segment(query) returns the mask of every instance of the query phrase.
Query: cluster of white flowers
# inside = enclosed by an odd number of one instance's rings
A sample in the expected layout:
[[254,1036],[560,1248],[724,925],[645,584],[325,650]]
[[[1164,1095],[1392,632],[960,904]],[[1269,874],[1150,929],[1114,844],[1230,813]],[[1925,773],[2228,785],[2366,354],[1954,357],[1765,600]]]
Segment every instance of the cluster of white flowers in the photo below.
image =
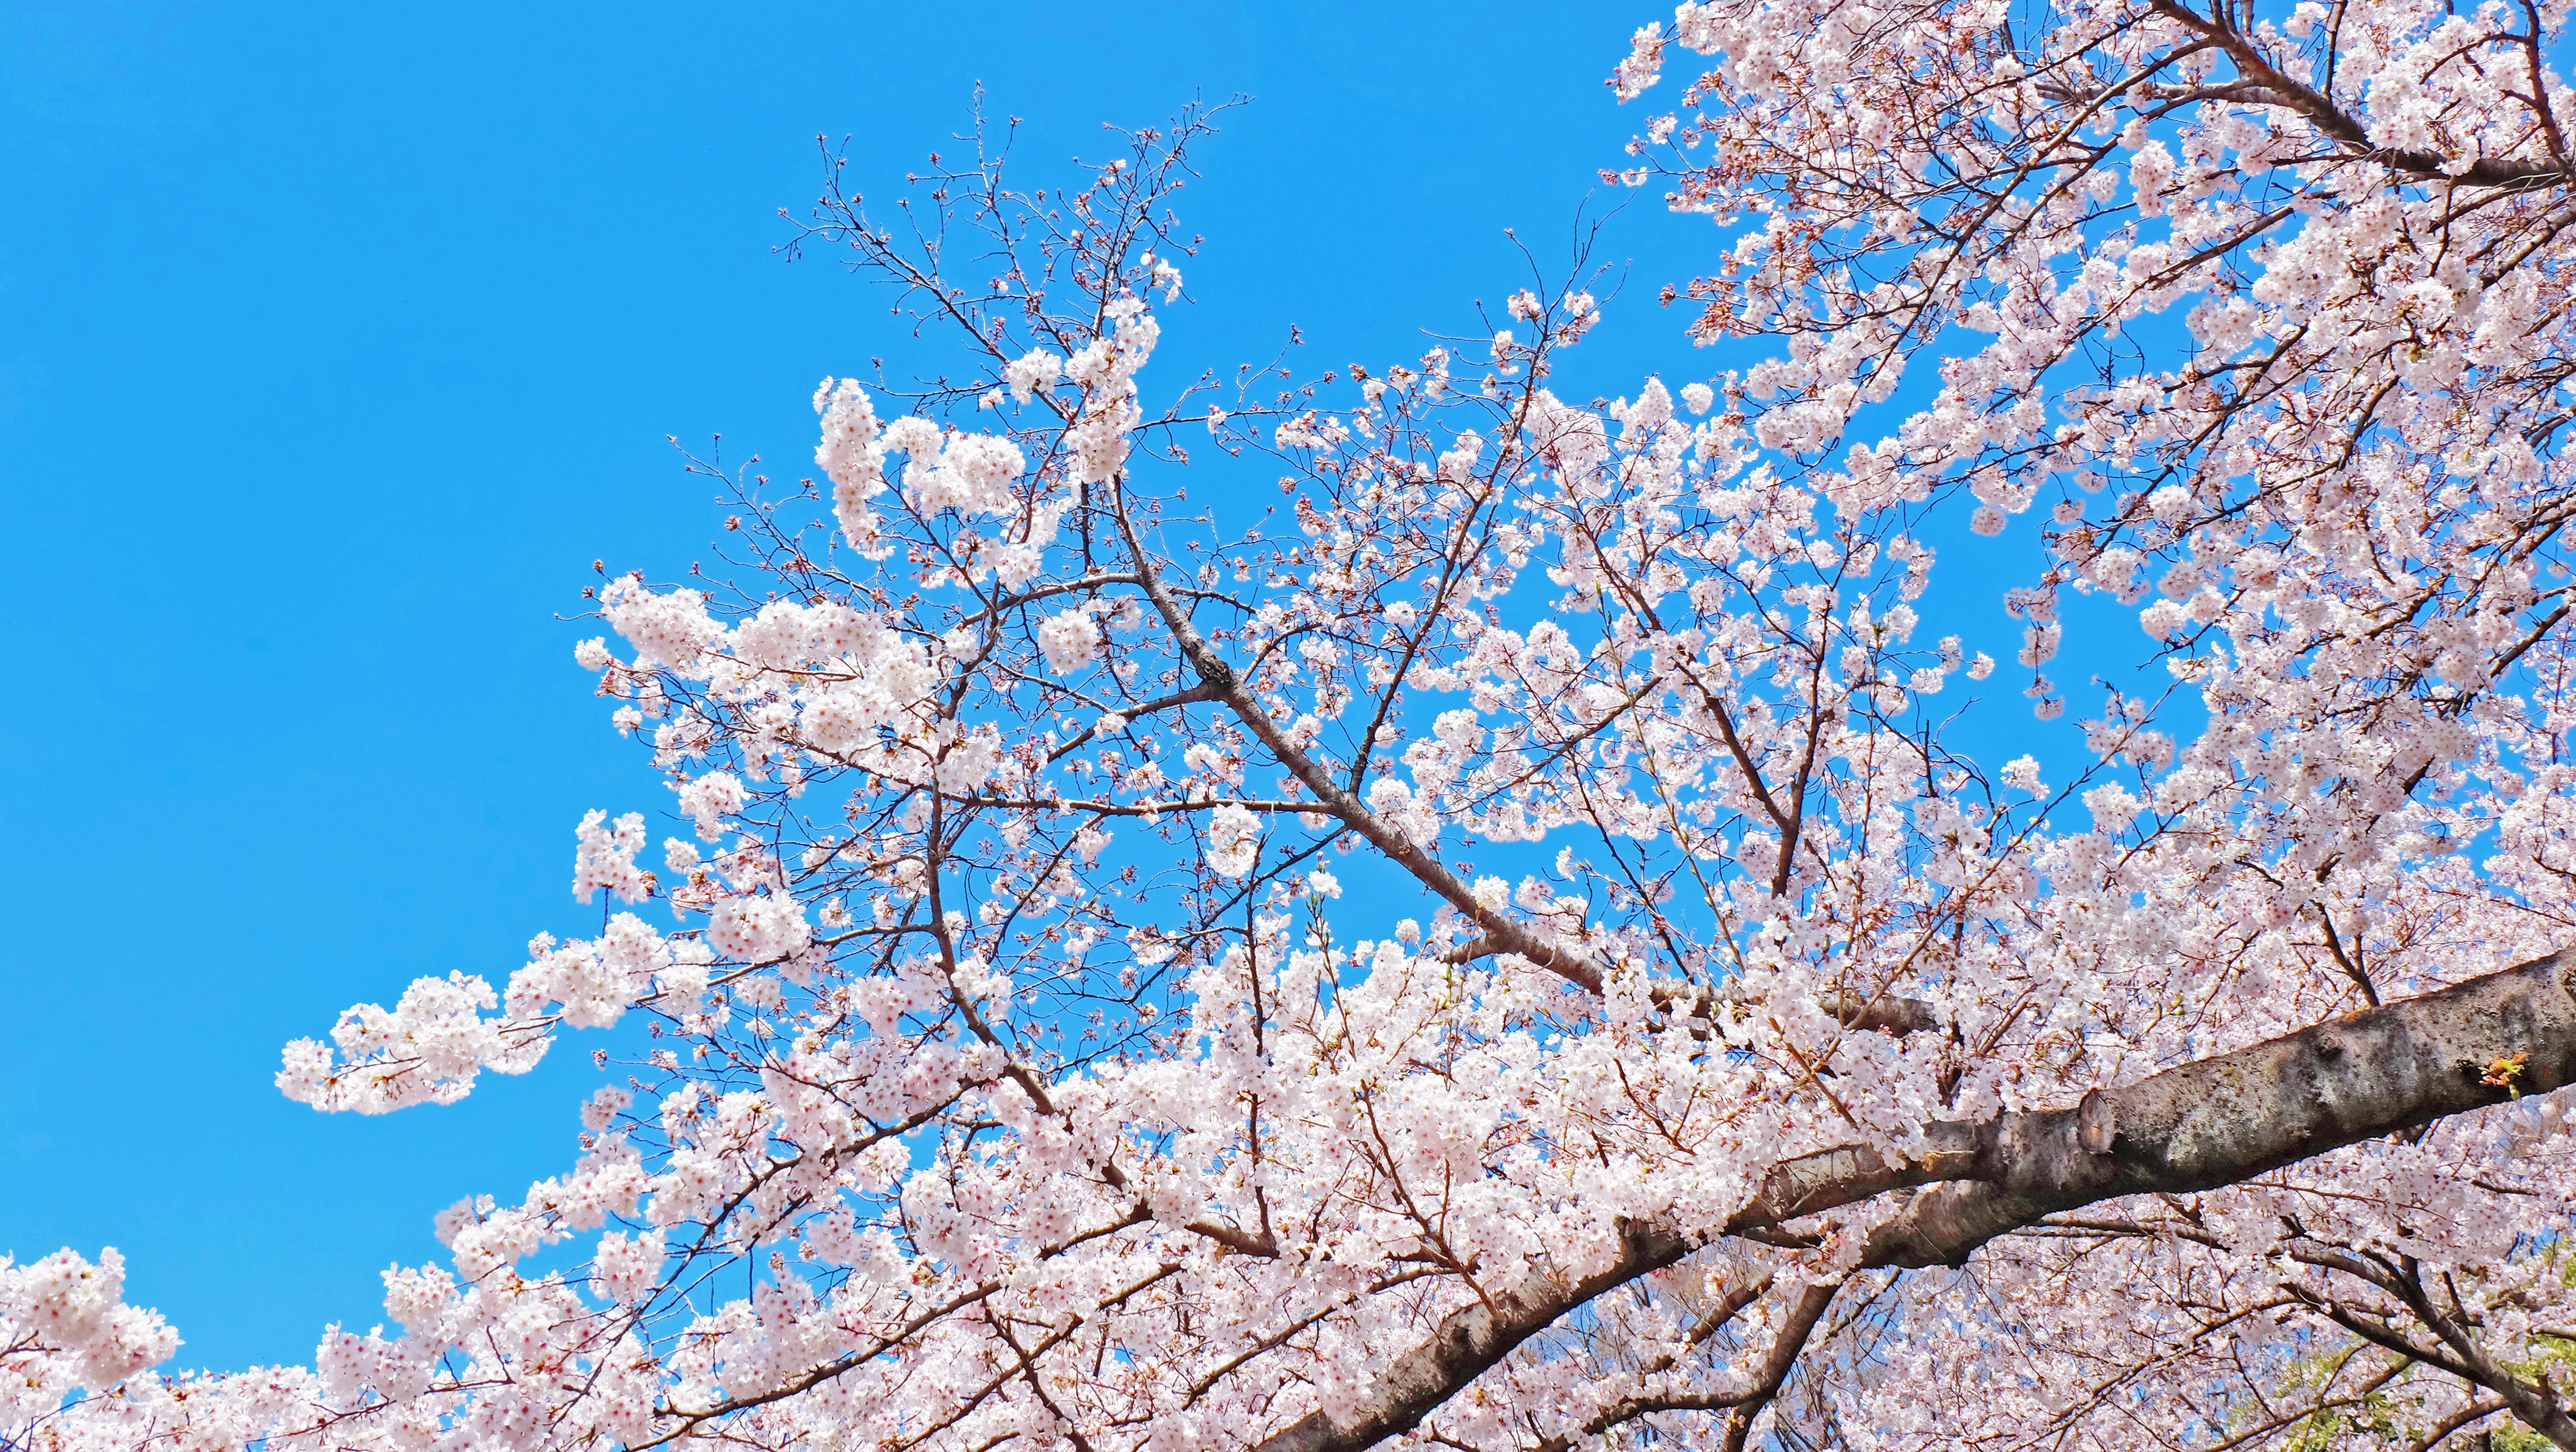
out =
[[576,902],[589,903],[595,889],[606,888],[615,899],[632,903],[647,897],[655,884],[652,873],[637,868],[633,857],[646,846],[645,822],[641,814],[629,813],[617,819],[613,831],[605,828],[606,812],[594,810],[586,814],[578,828],[573,888]]
[[1041,650],[1051,670],[1060,675],[1072,673],[1090,662],[1099,650],[1102,636],[1094,616],[1086,609],[1076,608],[1057,613],[1038,624],[1036,632]]
[[1043,348],[1031,350],[1008,364],[1005,369],[1006,383],[1013,396],[1022,403],[1028,402],[1034,393],[1049,392],[1063,373],[1065,360],[1059,355]]
[[513,974],[503,999],[511,1020],[530,1024],[542,1018],[550,1006],[558,1006],[564,1024],[574,1028],[612,1027],[632,1005],[651,996],[675,962],[673,946],[632,913],[618,913],[597,940],[557,943],[547,934],[531,942],[531,962]]
[[123,1258],[110,1248],[93,1264],[67,1249],[22,1265],[0,1256],[0,1420],[13,1427],[27,1426],[59,1408],[65,1397],[79,1391],[105,1391],[174,1354],[180,1339],[156,1312],[123,1304]]
[[1248,809],[1235,805],[1219,806],[1210,816],[1207,825],[1208,847],[1206,860],[1211,871],[1227,877],[1240,877],[1252,869],[1261,846],[1262,833],[1260,817]]
[[853,380],[825,378],[815,392],[814,410],[822,416],[822,436],[814,460],[832,483],[835,513],[845,539],[864,555],[880,545],[882,523],[870,503],[885,490],[884,469],[885,453],[871,399]]
[[287,1045],[277,1085],[288,1098],[326,1110],[382,1113],[419,1103],[447,1103],[463,1099],[484,1067],[511,1074],[527,1071],[542,1057],[550,1041],[540,1027],[481,1016],[500,1005],[487,981],[460,971],[446,977],[416,979],[391,1011],[367,1002],[347,1010],[331,1033],[332,1045],[304,1038]]
[[724,835],[726,818],[741,811],[747,800],[744,784],[731,772],[714,771],[687,782],[678,788],[679,807],[695,824],[697,833],[702,839],[713,841]]
[[705,596],[697,590],[681,588],[659,596],[652,593],[635,577],[618,577],[600,591],[603,618],[635,647],[634,669],[641,670],[668,668],[686,675],[701,670],[701,657],[723,634],[722,626],[707,613]]
[[1140,299],[1128,295],[1110,302],[1104,312],[1113,327],[1109,336],[1094,339],[1072,355],[1065,365],[1065,376],[1081,388],[1083,397],[1078,422],[1067,432],[1066,443],[1075,453],[1077,478],[1086,483],[1103,483],[1115,477],[1126,461],[1132,432],[1142,421],[1134,377],[1149,359],[1159,336],[1159,324]]

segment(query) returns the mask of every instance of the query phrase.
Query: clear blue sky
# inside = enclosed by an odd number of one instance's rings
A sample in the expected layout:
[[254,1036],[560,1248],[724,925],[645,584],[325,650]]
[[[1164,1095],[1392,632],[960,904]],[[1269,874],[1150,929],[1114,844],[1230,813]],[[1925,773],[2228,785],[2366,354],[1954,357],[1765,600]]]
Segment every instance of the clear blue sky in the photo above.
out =
[[[1292,321],[1306,328],[1312,366],[1403,359],[1526,280],[1507,225],[1554,263],[1635,121],[1601,86],[1632,28],[1666,7],[1300,5],[204,6],[17,0],[0,10],[0,481],[13,687],[0,717],[0,872],[18,911],[0,960],[0,1252],[123,1249],[133,1297],[177,1322],[188,1366],[305,1361],[326,1321],[381,1321],[380,1269],[434,1257],[433,1212],[471,1191],[511,1197],[567,1164],[588,1063],[564,1053],[528,1079],[489,1079],[465,1105],[367,1120],[315,1116],[272,1090],[279,1046],[427,973],[509,974],[533,932],[583,926],[567,894],[573,825],[586,808],[662,810],[667,795],[612,734],[569,655],[589,563],[683,569],[716,520],[662,442],[667,434],[800,461],[811,452],[813,380],[907,357],[876,296],[831,265],[782,263],[770,251],[816,191],[815,133],[852,134],[856,184],[875,188],[961,125],[978,78],[996,110],[1031,118],[1021,157],[1041,167],[1096,145],[1098,122],[1154,123],[1191,94],[1256,96],[1208,150],[1184,220],[1209,238],[1163,356],[1219,364],[1267,356]],[[1678,382],[1745,359],[1692,352],[1647,298],[1708,248],[1707,223],[1666,217],[1644,199],[1613,228],[1608,255],[1638,259],[1628,302],[1584,349],[1577,391],[1627,392],[1649,367]]]

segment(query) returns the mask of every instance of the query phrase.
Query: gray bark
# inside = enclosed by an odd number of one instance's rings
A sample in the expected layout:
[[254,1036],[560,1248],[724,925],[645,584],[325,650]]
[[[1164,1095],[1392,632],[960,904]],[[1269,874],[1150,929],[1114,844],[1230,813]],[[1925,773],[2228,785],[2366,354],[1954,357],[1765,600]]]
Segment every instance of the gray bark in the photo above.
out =
[[[2576,949],[2408,1000],[2376,1007],[2113,1089],[2092,1091],[2076,1106],[1931,1127],[1932,1153],[1891,1169],[1874,1149],[1832,1149],[1784,1163],[1765,1178],[1761,1193],[1724,1227],[1733,1235],[1911,1187],[1924,1187],[1868,1241],[1863,1268],[1959,1265],[1987,1241],[2056,1213],[2124,1195],[2210,1191],[2330,1150],[2576,1081]],[[1258,1452],[1356,1452],[1407,1430],[1530,1337],[1599,1294],[1682,1260],[1706,1243],[1662,1216],[1623,1225],[1622,1253],[1611,1267],[1572,1283],[1537,1276],[1448,1315],[1423,1342],[1391,1361],[1354,1417],[1342,1422],[1316,1412],[1264,1440]]]

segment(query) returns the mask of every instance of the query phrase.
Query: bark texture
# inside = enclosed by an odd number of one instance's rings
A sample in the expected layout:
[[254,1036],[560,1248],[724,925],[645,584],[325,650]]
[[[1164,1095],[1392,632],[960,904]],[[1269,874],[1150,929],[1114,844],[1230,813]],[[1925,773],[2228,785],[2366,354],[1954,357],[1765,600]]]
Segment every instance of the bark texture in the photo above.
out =
[[[1981,1123],[1932,1126],[1933,1153],[1893,1168],[1874,1149],[1833,1149],[1782,1163],[1722,1233],[1737,1234],[1910,1187],[1913,1198],[1869,1239],[1863,1269],[1960,1265],[1985,1242],[2054,1214],[2118,1196],[2213,1190],[2323,1152],[2576,1081],[2576,949],[2425,995],[2369,1009],[2113,1089],[2090,1092],[2073,1108],[2003,1115]],[[1599,1294],[1678,1262],[1708,1242],[1657,1216],[1625,1227],[1622,1253],[1610,1267],[1573,1283],[1536,1277],[1447,1316],[1426,1340],[1389,1363],[1357,1415],[1344,1422],[1315,1412],[1264,1441],[1260,1452],[1355,1452],[1407,1430],[1530,1337]]]

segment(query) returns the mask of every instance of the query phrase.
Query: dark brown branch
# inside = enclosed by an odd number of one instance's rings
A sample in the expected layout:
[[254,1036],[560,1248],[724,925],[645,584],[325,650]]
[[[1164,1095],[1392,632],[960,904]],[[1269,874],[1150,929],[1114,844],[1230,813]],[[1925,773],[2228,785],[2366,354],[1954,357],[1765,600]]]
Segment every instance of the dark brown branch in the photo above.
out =
[[2569,177],[2562,163],[2482,158],[2460,172],[2447,170],[2450,159],[2430,152],[2380,147],[2371,142],[2366,127],[2320,92],[2280,71],[2245,34],[2219,20],[2207,19],[2174,0],[2151,0],[2151,8],[2224,49],[2246,79],[2236,85],[2213,88],[2221,98],[2293,111],[2360,159],[2377,162],[2424,180],[2447,180],[2466,187],[2527,189],[2563,184]]
[[[1754,1418],[1776,1396],[1843,1282],[1812,1283],[1803,1290],[1759,1368],[1745,1385],[1727,1390],[1696,1393],[1681,1392],[1623,1399],[1585,1424],[1585,1434],[1593,1436],[1627,1421],[1661,1412],[1696,1410],[1730,1410],[1726,1434],[1728,1448],[1740,1448]],[[1563,1439],[1552,1439],[1542,1445],[1543,1452],[1566,1452],[1573,1444]]]
[[[2576,1081],[2576,954],[2561,953],[2088,1095],[2074,1108],[2003,1115],[1979,1125],[1934,1126],[1934,1152],[1891,1168],[1877,1151],[1855,1147],[1805,1156],[1774,1169],[1755,1202],[1731,1217],[1724,1233],[1740,1233],[1904,1188],[1929,1185],[1869,1238],[1861,1268],[1959,1265],[1988,1241],[2057,1213],[2131,1194],[2206,1192],[2335,1149]],[[1535,1277],[1448,1314],[1420,1345],[1394,1358],[1347,1420],[1314,1412],[1258,1444],[1260,1452],[1356,1452],[1406,1431],[1537,1332],[1600,1294],[1679,1261],[1715,1237],[1685,1233],[1668,1214],[1623,1224],[1620,1254],[1611,1266],[1575,1281]],[[2519,1062],[2510,1087],[2492,1082],[2497,1061]]]
[[2479,1400],[2472,1403],[2458,1412],[2438,1422],[2410,1446],[2409,1452],[2429,1452],[2453,1433],[2469,1425],[2505,1409],[2502,1403],[2490,1400]]

